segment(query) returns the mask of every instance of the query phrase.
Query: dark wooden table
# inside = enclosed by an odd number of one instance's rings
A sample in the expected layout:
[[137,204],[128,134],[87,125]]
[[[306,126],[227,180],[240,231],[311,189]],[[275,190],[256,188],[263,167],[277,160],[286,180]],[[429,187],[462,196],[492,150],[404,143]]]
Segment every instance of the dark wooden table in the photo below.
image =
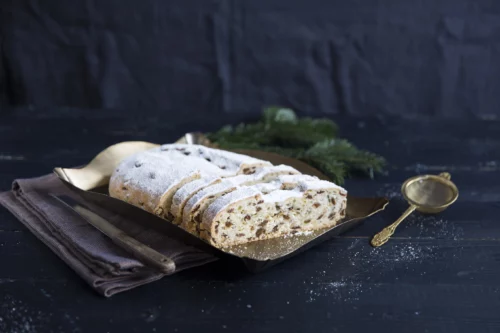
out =
[[[500,120],[402,120],[391,118],[359,119],[336,117],[345,136],[360,146],[382,154],[390,163],[387,174],[374,180],[354,179],[348,181],[346,187],[353,195],[385,195],[392,199],[386,211],[368,220],[362,226],[260,274],[251,275],[220,262],[183,272],[154,283],[106,299],[97,295],[71,270],[29,232],[5,208],[0,208],[0,332],[7,332],[365,332],[500,332],[500,172]],[[135,117],[125,119],[122,112],[91,112],[87,110],[62,110],[48,114],[42,110],[23,109],[9,112],[0,118],[0,189],[7,190],[14,178],[37,176],[51,172],[53,166],[80,166],[110,144],[131,139],[158,142],[170,142],[189,130],[212,130],[220,126],[220,117],[183,115],[182,120],[172,120],[158,112],[146,117],[137,112]],[[437,216],[413,215],[399,228],[395,237],[384,248],[374,249],[368,244],[370,236],[397,218],[406,207],[400,196],[399,187],[407,177],[424,173],[438,173],[445,170],[450,172],[460,191],[460,199],[449,210]],[[226,117],[227,123],[250,119],[248,115]]]

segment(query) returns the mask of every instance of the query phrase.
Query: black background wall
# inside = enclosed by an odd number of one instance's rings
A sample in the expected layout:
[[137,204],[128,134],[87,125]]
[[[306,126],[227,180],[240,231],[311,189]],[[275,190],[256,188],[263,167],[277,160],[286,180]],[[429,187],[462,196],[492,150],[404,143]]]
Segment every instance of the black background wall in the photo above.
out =
[[500,0],[351,0],[309,1],[151,0],[74,0],[0,0],[0,105],[4,106],[64,106],[89,108],[101,113],[103,109],[159,109],[217,114],[256,111],[269,104],[285,105],[306,113],[338,113],[358,115],[395,114],[407,116],[468,117],[494,118],[500,114]]

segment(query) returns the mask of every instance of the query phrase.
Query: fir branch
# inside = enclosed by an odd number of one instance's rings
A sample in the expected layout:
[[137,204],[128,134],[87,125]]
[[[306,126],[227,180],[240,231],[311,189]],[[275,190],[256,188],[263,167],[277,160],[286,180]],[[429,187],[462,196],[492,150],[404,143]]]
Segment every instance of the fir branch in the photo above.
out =
[[345,177],[357,171],[373,177],[374,173],[382,172],[385,162],[383,158],[372,153],[358,149],[347,141],[337,138],[337,125],[329,119],[298,118],[292,110],[278,107],[273,107],[265,109],[261,121],[251,124],[241,124],[235,127],[225,126],[217,132],[207,134],[210,140],[222,148],[229,149],[256,149],[280,154],[285,156],[299,159],[315,167],[339,184],[343,183]]

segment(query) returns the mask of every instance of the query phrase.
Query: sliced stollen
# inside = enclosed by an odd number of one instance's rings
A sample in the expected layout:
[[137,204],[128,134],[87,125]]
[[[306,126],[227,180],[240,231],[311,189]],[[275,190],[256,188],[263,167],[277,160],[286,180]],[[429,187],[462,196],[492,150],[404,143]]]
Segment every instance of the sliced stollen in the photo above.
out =
[[289,166],[283,165],[277,165],[279,166],[264,167],[256,170],[255,174],[245,175],[241,175],[226,178],[220,182],[204,188],[193,195],[187,201],[183,210],[181,227],[198,236],[198,226],[201,222],[202,215],[206,207],[216,199],[221,196],[237,189],[237,187],[269,182],[281,176],[289,175],[291,176],[300,174],[297,170]]
[[211,163],[217,166],[222,170],[226,170],[228,175],[235,174],[251,174],[255,172],[257,168],[273,165],[269,162],[244,155],[217,149],[215,149],[200,145],[180,144],[166,144],[154,149],[159,152],[168,152],[174,150],[181,152],[186,156],[190,156],[202,158]]
[[278,189],[265,194],[258,190],[257,186],[244,187],[218,198],[207,207],[203,215],[200,230],[200,237],[219,247],[224,247],[259,240],[295,234],[299,232],[314,230],[333,226],[345,216],[347,194],[346,190],[330,182],[319,180],[305,180],[299,182],[295,188],[286,190]]
[[125,201],[163,217],[167,218],[173,195],[179,188],[185,184],[201,177],[202,174],[209,175],[216,175],[221,173],[221,169],[201,158],[186,158],[186,156],[174,150],[168,154],[161,154],[151,151],[145,151],[127,158],[120,163],[111,176],[109,187],[109,191],[111,196]]
[[182,220],[180,227],[195,235],[198,235],[198,230],[197,226],[201,221],[202,213],[207,206],[217,198],[234,190],[238,187],[229,180],[224,180],[219,183],[207,187],[197,193],[190,198],[186,204],[183,211]]
[[109,189],[110,195],[128,202],[158,215],[172,220],[174,217],[170,212],[173,196],[177,190],[186,184],[202,177],[207,178],[213,176],[234,176],[238,174],[258,167],[272,165],[268,162],[243,155],[220,151],[196,145],[165,145],[132,156],[122,161],[111,176]]
[[[186,184],[175,193],[170,211],[174,217],[174,224],[180,224],[183,219],[183,211],[186,204],[196,193],[211,185],[221,182],[221,179],[217,177],[203,177]],[[228,177],[224,179],[231,180],[235,185],[244,184],[254,184],[276,178],[278,175],[290,175],[299,174],[299,171],[289,166],[283,165],[279,165],[277,166],[268,166],[256,169],[255,173],[248,175],[240,175]]]
[[[217,192],[220,188],[214,188],[210,196],[200,199],[204,200],[202,208],[196,211],[188,221],[187,227],[191,230],[195,230],[194,233],[199,236],[203,227],[201,226],[203,215],[207,207],[218,198],[225,195],[230,192],[237,191],[236,196],[240,196],[255,190],[259,191],[260,194],[268,194],[276,190],[293,189],[295,188],[305,181],[314,181],[319,179],[317,177],[313,176],[298,174],[287,174],[283,175],[273,174],[269,177],[256,177],[255,175],[249,176],[238,176],[227,179],[230,180],[237,179],[235,186],[232,186],[231,183],[221,191]],[[260,184],[257,180],[261,180]],[[263,182],[265,180],[268,182]]]
[[186,204],[191,197],[208,186],[213,185],[222,181],[221,177],[210,176],[197,179],[188,183],[183,186],[174,194],[170,211],[174,218],[173,222],[176,224],[180,224],[182,221],[183,211]]
[[[110,179],[109,190],[111,196],[120,199],[151,212],[162,215],[163,211],[161,209],[164,205],[165,198],[164,195],[169,189],[173,183],[186,178],[192,180],[200,177],[198,169],[177,171],[175,165],[177,162],[175,158],[167,158],[151,152],[145,152],[129,157],[122,161],[114,171]],[[168,172],[169,169],[174,172]]]

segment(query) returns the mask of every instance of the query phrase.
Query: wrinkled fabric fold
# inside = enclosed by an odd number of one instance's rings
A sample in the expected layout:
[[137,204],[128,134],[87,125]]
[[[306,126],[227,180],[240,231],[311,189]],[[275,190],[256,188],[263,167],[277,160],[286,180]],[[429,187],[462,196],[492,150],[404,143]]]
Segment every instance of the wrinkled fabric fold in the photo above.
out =
[[160,279],[165,275],[145,265],[114,243],[75,212],[59,203],[52,195],[65,195],[70,196],[113,224],[124,232],[172,259],[176,265],[176,272],[193,267],[199,266],[216,260],[213,256],[186,245],[153,230],[146,229],[139,224],[124,217],[111,212],[84,200],[71,192],[55,175],[51,174],[37,178],[14,180],[11,192],[0,193],[0,203],[5,207],[27,228],[67,264],[95,290],[100,294],[107,297]]

